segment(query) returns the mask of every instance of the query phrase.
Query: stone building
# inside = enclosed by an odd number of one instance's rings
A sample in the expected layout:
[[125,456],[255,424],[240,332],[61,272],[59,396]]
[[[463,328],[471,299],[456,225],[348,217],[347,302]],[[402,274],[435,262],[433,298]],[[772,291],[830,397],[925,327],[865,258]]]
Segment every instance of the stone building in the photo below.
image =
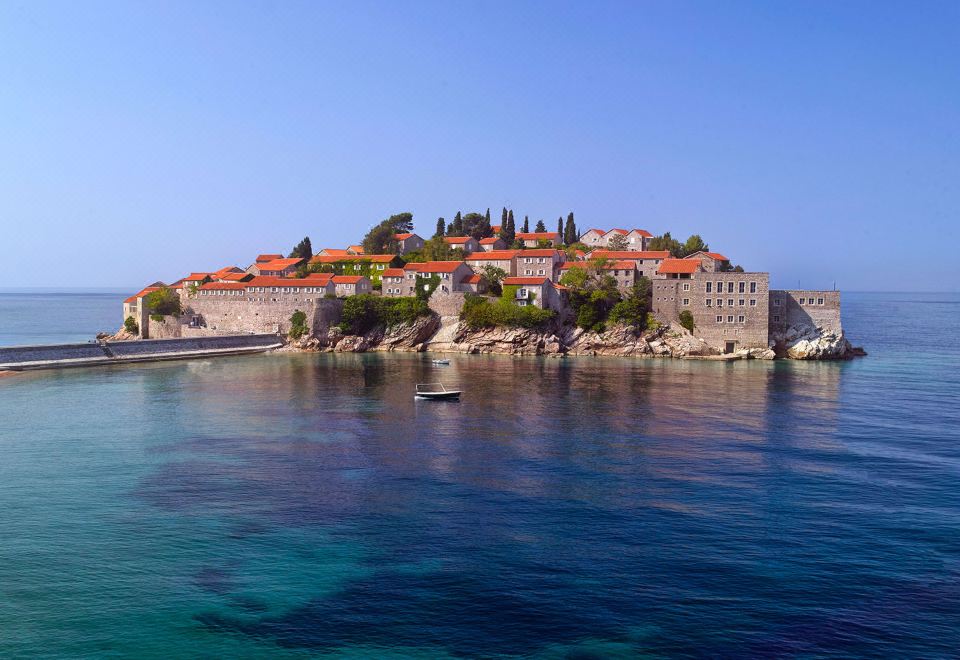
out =
[[404,261],[397,255],[346,255],[338,256],[316,255],[309,260],[310,265],[326,266],[336,275],[363,275],[368,277],[375,288],[380,285],[383,272],[388,269],[402,267]]
[[666,251],[614,251],[600,249],[591,251],[587,257],[589,259],[604,259],[620,261],[628,260],[634,262],[638,275],[652,279],[665,278],[659,271],[660,266],[664,260],[670,258],[670,253]]
[[789,328],[818,327],[832,331],[841,331],[840,310],[840,291],[799,290],[771,290],[770,295],[769,320],[771,333],[784,332]]
[[477,273],[482,272],[483,267],[489,265],[503,270],[509,276],[513,276],[517,275],[517,256],[522,252],[519,250],[497,250],[488,252],[483,251],[468,255],[465,259],[466,263]]
[[476,239],[470,236],[456,237],[458,236],[447,236],[443,238],[445,243],[453,248],[459,248],[463,250],[464,254],[470,254],[480,250],[480,244]]
[[524,306],[530,305],[546,309],[552,309],[558,311],[564,311],[564,298],[561,292],[563,288],[559,288],[547,277],[526,277],[520,276],[505,278],[502,283],[504,290],[504,296],[511,296],[515,305]]
[[126,319],[132,317],[137,324],[139,329],[141,338],[147,338],[149,325],[149,311],[143,299],[151,293],[165,286],[162,282],[158,282],[143,289],[134,295],[129,297],[123,301],[123,315],[122,322],[126,323]]
[[591,229],[581,235],[580,242],[592,248],[606,248],[615,236],[623,236],[630,251],[646,251],[653,236],[648,231],[640,229],[627,230],[615,228],[609,230]]
[[403,269],[405,277],[401,289],[401,296],[414,296],[416,292],[416,282],[419,277],[429,278],[435,275],[440,279],[439,283],[433,292],[433,296],[463,291],[462,282],[474,274],[470,267],[461,261],[433,261],[435,262],[415,263],[407,264]]
[[297,269],[305,260],[302,258],[285,258],[281,259],[276,259],[269,262],[254,264],[254,273],[259,276],[276,277],[289,277],[295,274]]
[[639,276],[635,262],[630,260],[622,260],[620,261],[608,261],[592,263],[588,261],[575,261],[563,263],[560,267],[560,277],[571,269],[576,268],[587,270],[596,270],[615,279],[619,290],[626,293],[632,290]]
[[684,258],[694,260],[699,260],[704,271],[709,272],[722,272],[730,269],[730,262],[728,258],[720,253],[703,251],[699,251]]
[[480,249],[486,252],[506,249],[508,247],[504,241],[497,236],[494,237],[484,238],[479,241]]
[[525,247],[532,248],[536,248],[540,246],[542,242],[548,246],[555,247],[561,244],[561,238],[559,233],[555,232],[529,232],[525,233],[521,232],[515,234],[515,238],[521,241]]
[[332,282],[335,288],[336,296],[343,297],[372,293],[372,283],[367,277],[362,276],[338,275],[332,277]]
[[544,276],[553,281],[559,280],[560,265],[565,262],[565,253],[554,249],[527,249],[518,252],[516,256],[516,276],[521,277],[535,277]]
[[414,233],[397,233],[394,237],[398,244],[398,254],[402,255],[422,249],[425,242],[423,238]]

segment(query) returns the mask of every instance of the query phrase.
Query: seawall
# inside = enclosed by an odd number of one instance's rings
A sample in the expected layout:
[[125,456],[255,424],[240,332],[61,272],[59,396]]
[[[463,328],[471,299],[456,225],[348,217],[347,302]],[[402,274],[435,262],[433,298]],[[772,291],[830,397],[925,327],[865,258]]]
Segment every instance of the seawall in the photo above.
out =
[[252,335],[229,335],[192,338],[166,339],[30,346],[0,347],[0,371],[18,371],[118,364],[153,361],[185,359],[263,352],[283,346],[283,340],[275,334],[256,334]]

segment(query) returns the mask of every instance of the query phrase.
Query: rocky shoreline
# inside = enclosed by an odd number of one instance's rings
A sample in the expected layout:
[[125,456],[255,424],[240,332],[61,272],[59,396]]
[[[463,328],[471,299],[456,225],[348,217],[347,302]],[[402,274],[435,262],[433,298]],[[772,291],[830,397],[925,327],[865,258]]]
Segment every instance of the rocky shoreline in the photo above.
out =
[[638,333],[628,326],[615,326],[602,333],[592,332],[571,326],[550,327],[542,330],[518,328],[469,329],[455,317],[441,317],[434,314],[410,323],[387,328],[379,327],[363,335],[346,335],[338,328],[331,328],[324,337],[308,336],[290,342],[280,351],[329,352],[360,352],[383,351],[521,355],[576,356],[666,357],[684,359],[752,359],[839,360],[867,354],[862,349],[853,347],[842,333],[815,327],[793,328],[773,337],[768,348],[743,349],[731,355],[723,355],[684,328],[665,325],[653,330]]

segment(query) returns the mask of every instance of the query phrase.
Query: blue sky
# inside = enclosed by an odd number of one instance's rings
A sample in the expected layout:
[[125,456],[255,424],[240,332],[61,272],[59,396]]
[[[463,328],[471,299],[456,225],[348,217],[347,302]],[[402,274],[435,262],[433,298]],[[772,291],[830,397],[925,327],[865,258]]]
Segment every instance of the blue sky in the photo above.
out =
[[381,2],[9,2],[0,3],[0,230],[5,258],[0,261],[0,286],[135,286],[231,264],[246,266],[258,252],[288,251],[306,234],[317,248],[357,242],[369,226],[396,211],[412,211],[420,233],[430,234],[438,216],[491,208],[495,219],[504,205],[549,225],[573,209],[580,227],[638,227],[682,237],[698,232],[715,248],[751,270],[769,270],[775,286],[832,287],[850,290],[959,290],[958,267],[943,252],[958,240],[960,201],[960,3],[685,2]]

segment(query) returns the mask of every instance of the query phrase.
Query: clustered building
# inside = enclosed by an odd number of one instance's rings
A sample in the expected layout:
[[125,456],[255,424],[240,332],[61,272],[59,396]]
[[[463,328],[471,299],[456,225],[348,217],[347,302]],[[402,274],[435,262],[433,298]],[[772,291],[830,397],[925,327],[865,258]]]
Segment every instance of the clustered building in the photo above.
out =
[[[673,258],[668,251],[648,250],[652,234],[642,229],[591,229],[580,237],[589,250],[570,254],[560,248],[560,235],[549,232],[515,234],[523,249],[508,249],[498,236],[477,240],[471,237],[445,237],[446,243],[462,249],[466,257],[460,261],[406,262],[402,256],[421,249],[426,241],[415,233],[396,234],[398,249],[396,255],[366,255],[359,244],[345,249],[325,248],[309,259],[284,257],[280,254],[260,254],[247,269],[231,266],[212,272],[194,272],[168,286],[180,296],[183,308],[182,333],[281,332],[288,328],[293,311],[319,311],[328,300],[369,293],[392,297],[414,296],[419,285],[431,291],[431,302],[447,299],[446,309],[457,309],[467,294],[488,295],[487,266],[504,272],[503,286],[517,306],[533,305],[565,313],[569,294],[559,280],[573,268],[598,269],[612,277],[623,292],[631,291],[641,276],[652,281],[651,309],[661,322],[677,322],[683,312],[691,313],[696,335],[721,352],[732,352],[745,348],[767,348],[772,334],[800,324],[839,324],[839,291],[770,290],[768,272],[734,272],[726,255],[702,250],[683,258]],[[134,318],[143,337],[150,336],[149,312],[143,298],[166,285],[157,281],[123,302],[124,319]],[[615,236],[619,247],[628,244],[628,250],[606,249]],[[320,267],[323,272],[304,272],[303,266]]]

